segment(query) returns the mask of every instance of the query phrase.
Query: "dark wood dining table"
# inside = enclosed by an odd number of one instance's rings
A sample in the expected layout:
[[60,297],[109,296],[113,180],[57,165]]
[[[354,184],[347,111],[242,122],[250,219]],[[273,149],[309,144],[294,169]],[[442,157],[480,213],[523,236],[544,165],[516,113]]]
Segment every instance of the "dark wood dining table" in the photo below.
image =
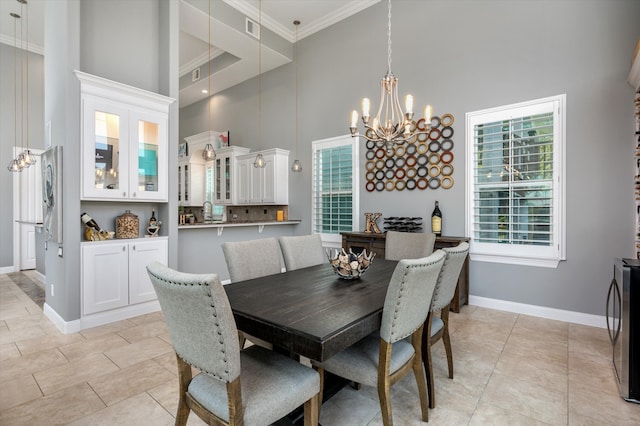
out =
[[300,355],[318,361],[323,361],[355,343],[380,327],[383,307],[388,284],[398,262],[376,258],[363,276],[354,280],[346,280],[338,278],[329,263],[229,284],[225,288],[239,330],[270,343],[284,352]]

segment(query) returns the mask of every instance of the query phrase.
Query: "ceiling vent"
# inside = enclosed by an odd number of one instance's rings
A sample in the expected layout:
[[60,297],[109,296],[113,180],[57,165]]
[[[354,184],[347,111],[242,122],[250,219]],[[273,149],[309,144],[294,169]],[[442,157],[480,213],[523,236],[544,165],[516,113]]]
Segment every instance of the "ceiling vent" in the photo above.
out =
[[246,17],[246,33],[259,40],[260,38],[260,25],[254,21]]
[[200,78],[200,68],[197,68],[192,71],[192,82],[198,81]]

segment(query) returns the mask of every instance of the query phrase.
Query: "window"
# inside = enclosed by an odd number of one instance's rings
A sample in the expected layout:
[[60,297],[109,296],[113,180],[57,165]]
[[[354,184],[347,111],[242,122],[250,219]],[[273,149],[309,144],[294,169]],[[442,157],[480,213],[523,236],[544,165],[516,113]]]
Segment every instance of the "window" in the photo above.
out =
[[471,238],[470,254],[473,260],[552,267],[556,267],[559,261],[565,259],[564,186],[564,159],[565,113],[566,95],[553,97],[474,112],[466,113],[467,187],[466,231]]
[[312,229],[314,233],[321,234],[323,242],[330,246],[335,244],[339,247],[341,243],[341,232],[349,232],[359,229],[358,192],[358,149],[357,140],[348,135],[339,137],[315,141],[312,144],[313,165],[312,202]]

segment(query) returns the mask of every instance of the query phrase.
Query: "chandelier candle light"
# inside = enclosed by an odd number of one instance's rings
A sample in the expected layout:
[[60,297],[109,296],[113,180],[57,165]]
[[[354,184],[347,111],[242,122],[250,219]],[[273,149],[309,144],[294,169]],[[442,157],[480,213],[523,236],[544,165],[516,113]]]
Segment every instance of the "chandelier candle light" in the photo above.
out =
[[367,97],[362,100],[362,114],[361,118],[365,129],[364,135],[360,135],[357,128],[358,114],[356,110],[352,111],[350,129],[352,137],[363,137],[379,146],[385,146],[387,151],[391,151],[395,144],[403,144],[419,134],[426,134],[430,131],[433,109],[431,105],[427,105],[424,110],[424,118],[420,119],[417,123],[413,121],[413,98],[410,94],[405,97],[405,106],[406,112],[403,112],[398,98],[398,78],[394,76],[391,70],[391,0],[388,0],[388,68],[387,72],[380,82],[381,88],[381,95],[380,104],[376,115],[371,121],[370,110],[370,101]]

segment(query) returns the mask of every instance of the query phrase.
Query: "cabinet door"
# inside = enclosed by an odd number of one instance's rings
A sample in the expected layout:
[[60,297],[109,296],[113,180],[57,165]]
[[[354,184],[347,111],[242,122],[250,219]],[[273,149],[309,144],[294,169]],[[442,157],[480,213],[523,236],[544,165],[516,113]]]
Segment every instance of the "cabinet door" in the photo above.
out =
[[168,246],[166,238],[160,240],[131,242],[129,248],[129,303],[134,304],[157,299],[152,283],[148,276],[146,268],[148,264],[157,261],[166,265],[168,260]]
[[126,306],[129,298],[128,285],[129,278],[128,273],[128,243],[96,243],[81,246],[81,265],[83,301],[82,311],[85,315]]
[[129,198],[135,200],[144,200],[167,201],[167,180],[168,161],[167,150],[167,119],[165,114],[149,112],[131,111],[129,117],[130,121],[129,132],[129,151],[130,155],[129,170]]
[[237,171],[236,175],[237,185],[237,202],[241,204],[245,204],[249,203],[250,197],[251,175],[251,168],[253,168],[252,160],[248,158],[242,158],[237,160]]
[[82,99],[82,141],[81,145],[82,157],[82,197],[86,199],[106,199],[119,200],[128,198],[129,194],[128,180],[129,168],[129,148],[127,142],[129,136],[128,125],[128,111],[118,103],[86,95]]
[[222,184],[223,186],[222,173],[222,158],[219,154],[214,161],[214,170],[215,180],[214,197],[215,203],[222,203],[223,199],[222,195],[223,191]]

